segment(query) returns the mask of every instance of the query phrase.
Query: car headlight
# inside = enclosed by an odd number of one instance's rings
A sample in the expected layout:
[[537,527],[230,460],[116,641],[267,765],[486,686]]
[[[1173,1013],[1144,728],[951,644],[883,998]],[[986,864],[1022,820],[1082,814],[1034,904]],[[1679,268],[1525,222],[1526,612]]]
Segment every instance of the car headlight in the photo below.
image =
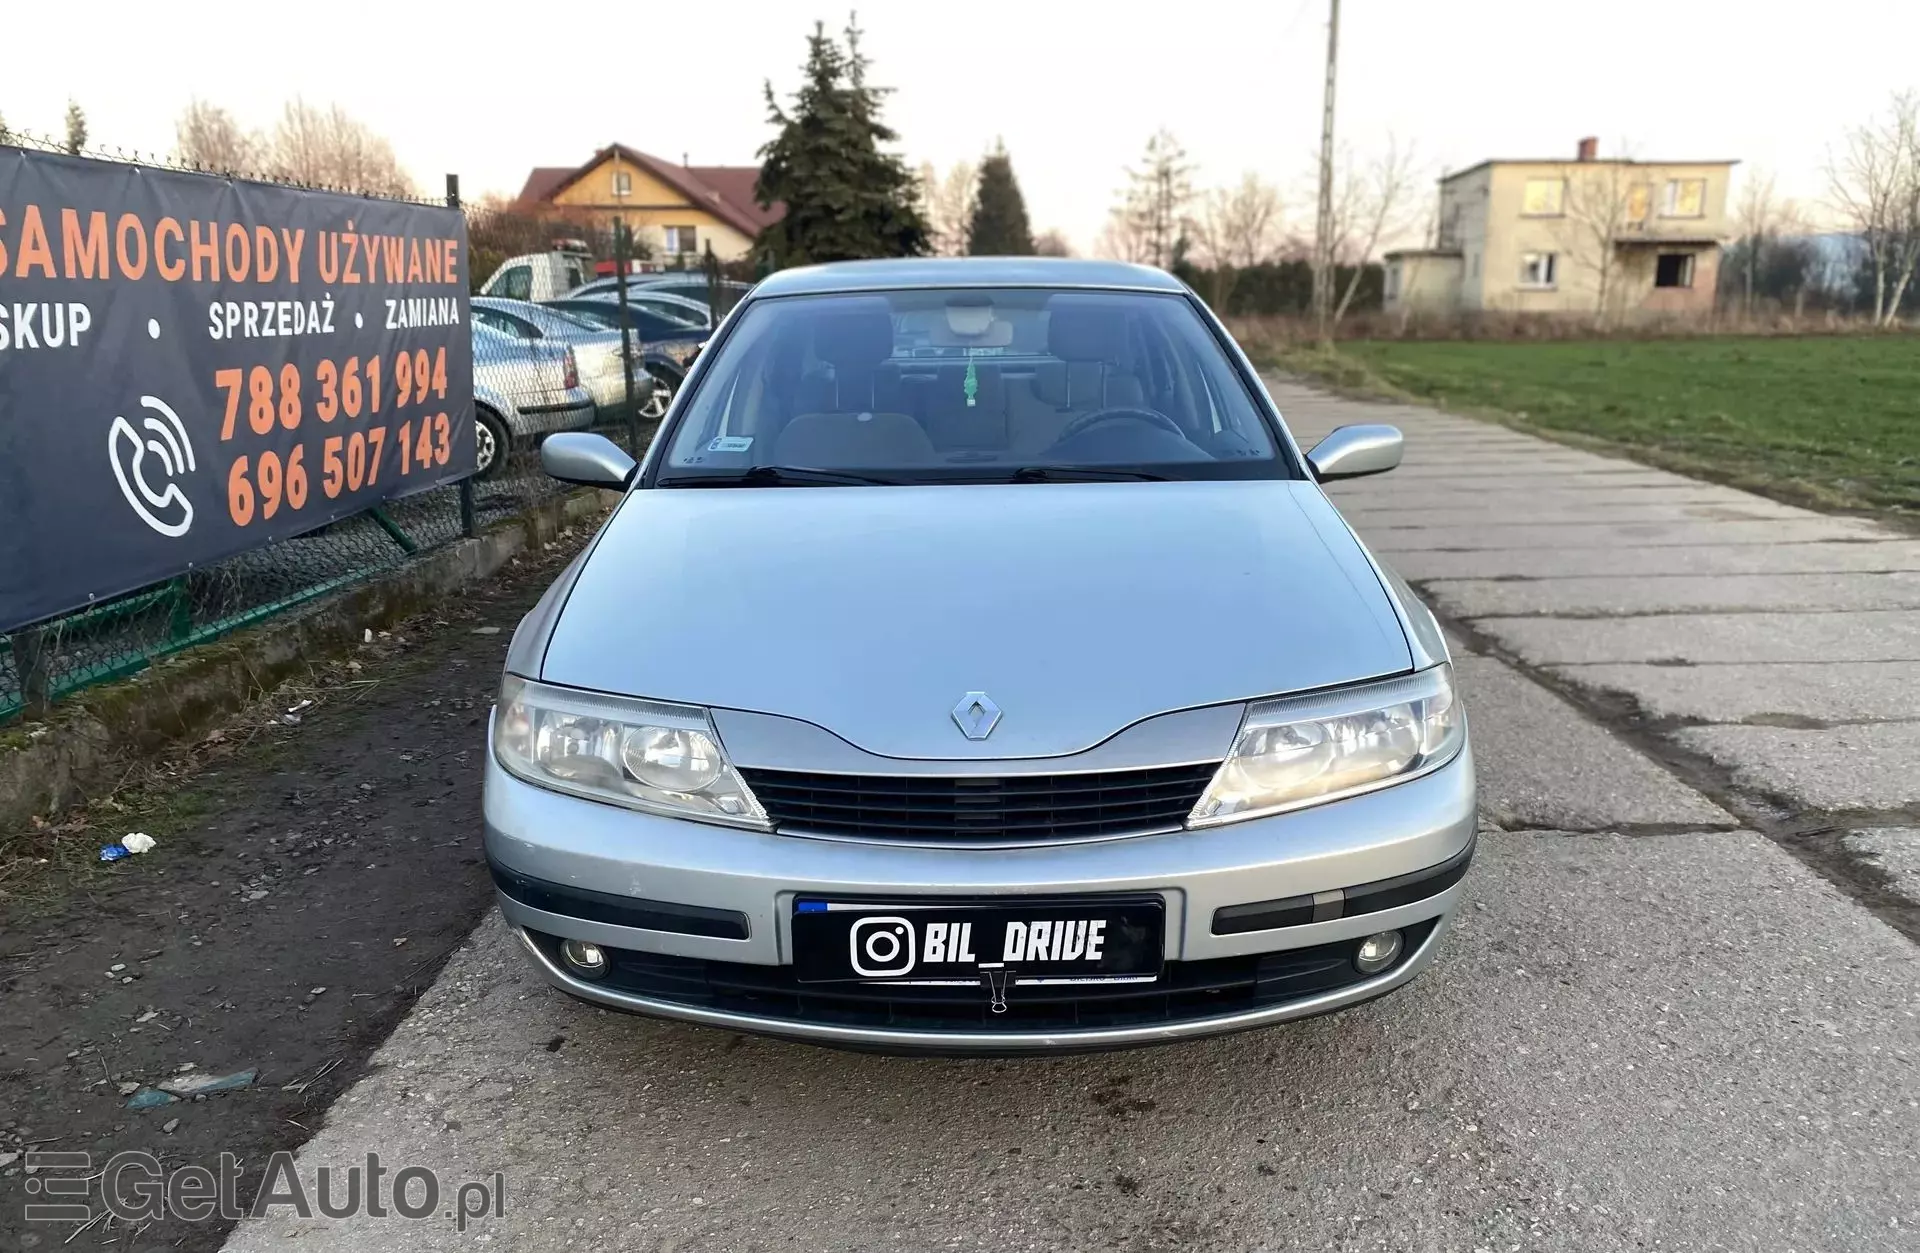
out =
[[656,813],[765,830],[770,828],[764,810],[732,766],[704,709],[604,695],[551,686],[508,675],[503,682],[494,727],[495,754],[507,772],[538,786]]
[[1188,826],[1202,827],[1273,814],[1386,786],[1436,769],[1458,754],[1465,737],[1463,716],[1454,694],[1450,665],[1443,664],[1412,675],[1332,691],[1263,701],[1250,705],[1232,751],[1189,816]]

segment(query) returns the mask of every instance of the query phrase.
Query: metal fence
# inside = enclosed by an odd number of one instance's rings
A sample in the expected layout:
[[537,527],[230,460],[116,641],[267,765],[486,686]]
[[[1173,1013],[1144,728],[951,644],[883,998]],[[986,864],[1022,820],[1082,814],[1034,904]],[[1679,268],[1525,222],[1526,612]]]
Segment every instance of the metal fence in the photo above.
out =
[[[488,524],[573,490],[540,471],[537,443],[556,430],[598,430],[639,453],[651,435],[666,398],[654,396],[654,377],[641,368],[642,347],[602,328],[583,327],[576,338],[563,326],[530,336],[479,324],[473,327],[477,434],[483,456],[476,476],[398,500],[76,612],[0,636],[0,724],[93,684],[134,674],[158,660],[355,583],[421,552],[476,533]],[[127,152],[86,152],[81,155],[177,169],[191,168]],[[15,132],[6,138],[13,146],[61,147]],[[458,180],[448,177],[447,202],[459,205]]]

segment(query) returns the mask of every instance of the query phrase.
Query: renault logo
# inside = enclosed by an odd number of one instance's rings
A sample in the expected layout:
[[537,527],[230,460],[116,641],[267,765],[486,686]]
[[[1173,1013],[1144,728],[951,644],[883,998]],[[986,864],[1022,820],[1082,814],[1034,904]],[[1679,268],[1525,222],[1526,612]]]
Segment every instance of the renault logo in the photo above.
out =
[[953,709],[951,715],[955,723],[965,736],[971,740],[984,740],[991,734],[1001,716],[1001,710],[984,691],[969,691]]

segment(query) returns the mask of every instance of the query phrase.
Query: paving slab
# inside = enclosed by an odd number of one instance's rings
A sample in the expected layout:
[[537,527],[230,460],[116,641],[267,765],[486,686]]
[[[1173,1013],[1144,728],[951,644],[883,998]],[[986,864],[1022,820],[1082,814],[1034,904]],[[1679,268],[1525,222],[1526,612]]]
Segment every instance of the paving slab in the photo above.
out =
[[1529,492],[1528,483],[1551,483],[1556,491],[1562,486],[1589,496],[1610,494],[1622,496],[1635,492],[1692,493],[1709,486],[1659,472],[1634,469],[1555,474],[1548,476],[1458,474],[1421,476],[1403,472],[1404,467],[1379,478],[1337,481],[1329,486],[1329,494],[1337,503],[1386,495],[1389,483],[1395,492],[1417,497],[1439,492],[1469,496],[1511,497]]
[[1448,549],[1564,549],[1755,544],[1773,545],[1826,540],[1880,540],[1887,534],[1874,524],[1856,519],[1817,517],[1760,521],[1593,523],[1503,523],[1494,519],[1475,524],[1440,526],[1408,525],[1355,527],[1377,551]]
[[1920,904],[1920,827],[1857,830],[1847,833],[1843,840],[1847,848],[1886,872],[1892,880],[1893,889],[1910,900]]
[[1889,541],[1867,543],[1847,542],[1546,549],[1536,548],[1501,548],[1466,550],[1397,550],[1389,563],[1412,581],[1447,578],[1548,578],[1626,575],[1641,577],[1724,574],[1798,574],[1861,571],[1920,570],[1920,541]]
[[[1544,498],[1538,489],[1519,484],[1456,484],[1444,480],[1412,485],[1391,475],[1332,483],[1328,495],[1344,510],[1370,511],[1387,508],[1444,508],[1475,506],[1502,512],[1517,506],[1534,506],[1546,501],[1557,504],[1641,506],[1655,504],[1749,504],[1756,499],[1749,494],[1681,479],[1649,483],[1621,485],[1607,481],[1619,476],[1589,476],[1554,482],[1551,495]],[[1773,502],[1763,502],[1781,509],[1794,508]]]
[[1753,613],[1673,615],[1615,619],[1545,618],[1483,618],[1474,623],[1477,630],[1515,651],[1523,659],[1536,665],[1636,662],[1671,662],[1681,664],[1801,662],[1920,661],[1920,614],[1902,610],[1845,613]]
[[1513,526],[1594,524],[1598,525],[1681,524],[1737,522],[1766,522],[1776,519],[1821,520],[1822,515],[1773,502],[1743,503],[1689,503],[1663,502],[1648,504],[1626,501],[1563,501],[1551,495],[1536,495],[1528,502],[1511,496],[1477,503],[1467,502],[1441,506],[1406,502],[1386,496],[1369,502],[1342,502],[1339,507],[1355,528],[1424,526],[1453,527],[1492,523]]
[[1740,664],[1685,667],[1630,664],[1602,664],[1553,668],[1559,676],[1580,685],[1629,694],[1648,715],[1721,723],[1797,719],[1839,722],[1920,718],[1920,661]]
[[1496,659],[1455,654],[1455,672],[1470,718],[1483,815],[1503,826],[1556,827],[1588,830],[1642,824],[1732,825],[1732,817],[1559,698]]
[[1425,589],[1446,612],[1462,618],[1534,614],[1605,615],[1770,610],[1840,611],[1920,608],[1920,572],[1889,572],[1656,576],[1634,575],[1515,579],[1432,580]]
[[1682,729],[1675,739],[1733,769],[1736,785],[1777,794],[1802,807],[1823,811],[1920,809],[1920,722],[1850,725],[1817,731],[1763,726],[1711,726]]
[[1497,832],[1484,837],[1462,914],[1436,966],[1402,993],[1332,1018],[1165,1049],[1058,1059],[978,1062],[892,1059],[840,1053],[607,1014],[570,1001],[536,982],[496,916],[481,927],[300,1155],[301,1173],[360,1161],[369,1149],[456,1180],[506,1176],[506,1214],[460,1236],[450,1222],[272,1217],[240,1225],[227,1246],[239,1253],[467,1249],[478,1239],[513,1250],[1069,1248],[1618,1250],[1720,1248],[1909,1250],[1920,1212],[1920,965],[1911,946],[1758,836],[1729,832],[1652,838]]
[[1616,459],[1569,451],[1551,452],[1533,451],[1524,453],[1469,456],[1416,456],[1410,452],[1402,467],[1393,472],[1402,480],[1446,480],[1469,474],[1487,478],[1521,476],[1534,478],[1632,472],[1638,468]]

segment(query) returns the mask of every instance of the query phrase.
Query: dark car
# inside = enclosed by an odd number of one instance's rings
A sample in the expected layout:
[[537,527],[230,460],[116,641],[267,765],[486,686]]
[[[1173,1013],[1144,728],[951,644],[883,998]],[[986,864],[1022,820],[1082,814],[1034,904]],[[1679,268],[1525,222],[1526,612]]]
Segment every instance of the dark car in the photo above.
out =
[[[661,293],[696,301],[709,307],[716,319],[738,304],[751,288],[751,284],[729,279],[719,279],[717,294],[713,291],[705,274],[701,272],[660,272],[628,275],[629,292]],[[605,276],[591,280],[566,294],[566,298],[591,296],[608,297],[614,295],[619,281],[617,276]]]
[[[657,382],[652,400],[642,408],[641,417],[656,419],[664,415],[673,393],[677,391],[698,351],[712,333],[710,326],[700,325],[671,306],[643,301],[628,301],[626,320],[641,348],[640,363]],[[543,302],[549,307],[614,330],[621,329],[621,308],[618,302],[600,296]]]

